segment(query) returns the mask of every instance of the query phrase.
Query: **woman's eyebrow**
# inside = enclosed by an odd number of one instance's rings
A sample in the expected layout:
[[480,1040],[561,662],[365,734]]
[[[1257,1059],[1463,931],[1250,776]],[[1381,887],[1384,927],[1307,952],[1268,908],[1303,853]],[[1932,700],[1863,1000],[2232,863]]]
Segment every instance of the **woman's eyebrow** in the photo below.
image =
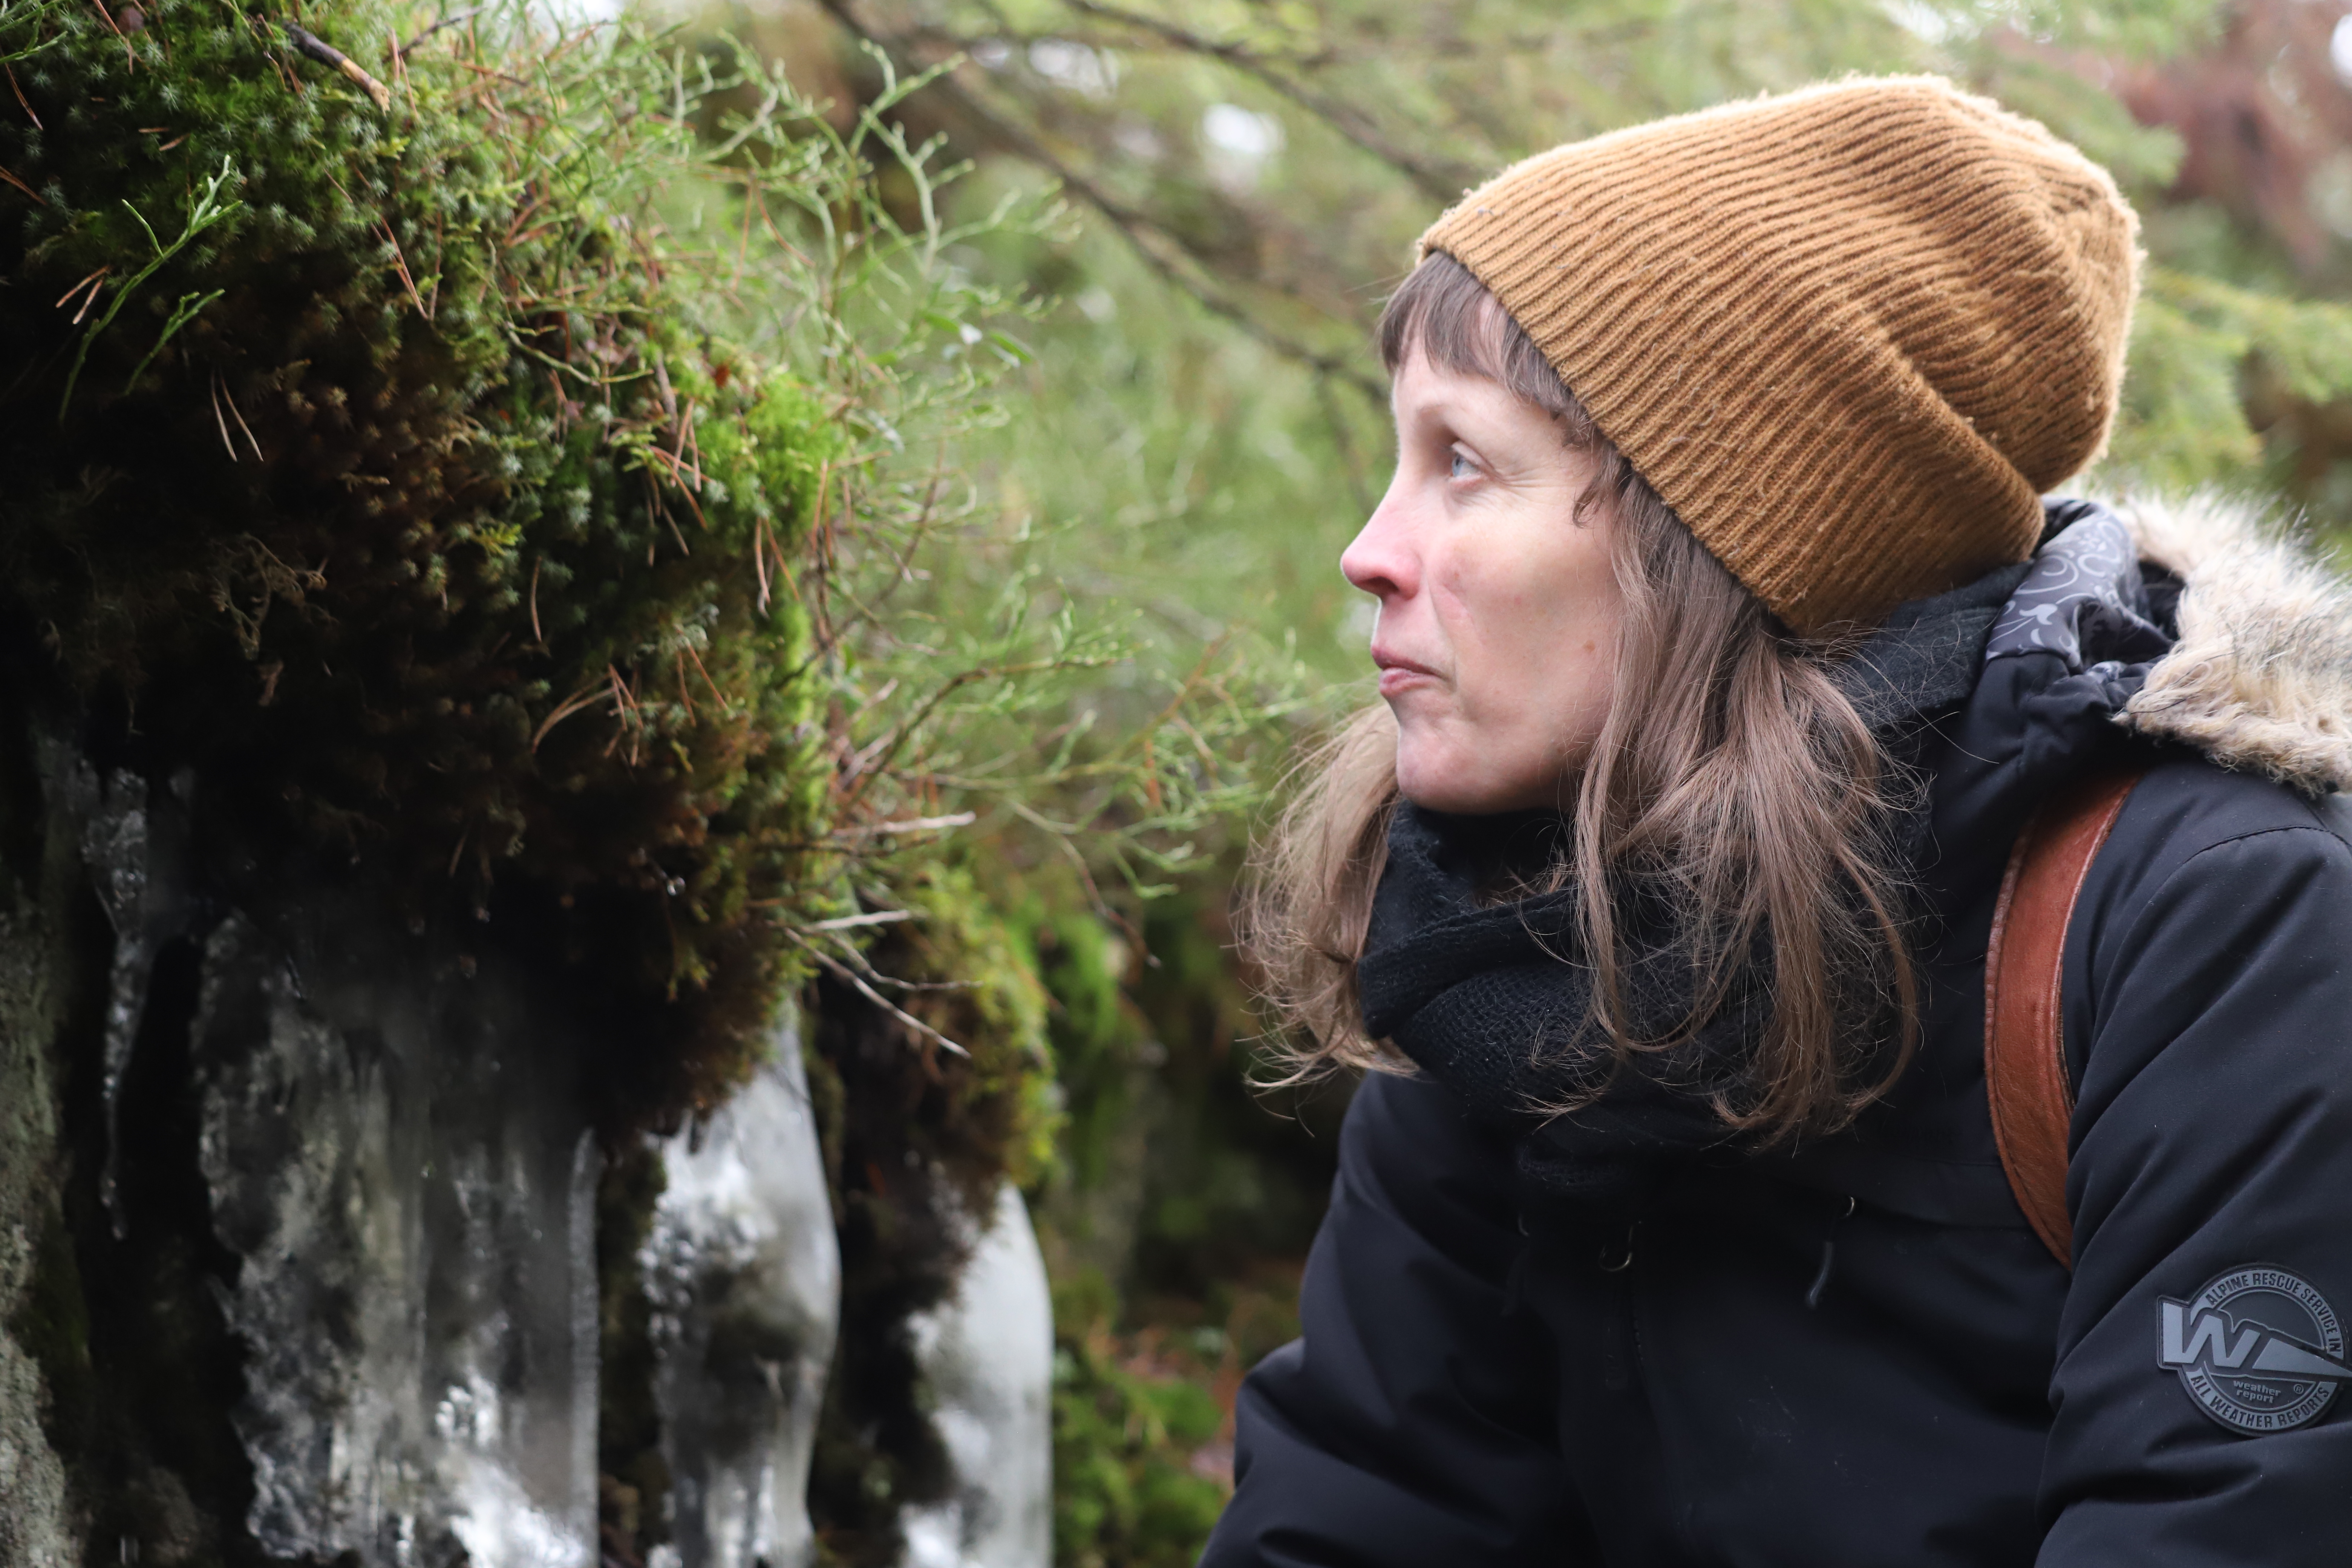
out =
[[1411,418],[1416,423],[1444,426],[1459,435],[1463,429],[1465,407],[1457,398],[1440,396],[1418,405],[1410,411]]

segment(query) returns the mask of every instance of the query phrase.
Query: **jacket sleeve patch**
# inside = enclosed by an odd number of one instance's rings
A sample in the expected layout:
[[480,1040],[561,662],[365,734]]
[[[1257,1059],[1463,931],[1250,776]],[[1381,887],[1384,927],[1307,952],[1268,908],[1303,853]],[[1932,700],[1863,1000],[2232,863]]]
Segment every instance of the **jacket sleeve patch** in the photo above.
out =
[[2269,1265],[2250,1265],[2225,1271],[2187,1301],[2164,1297],[2159,1303],[2159,1367],[2176,1372],[2189,1395],[2210,1418],[2230,1431],[2250,1436],[2290,1430],[2316,1421],[2328,1411],[2342,1384],[2352,1380],[2339,1317],[2326,1299],[2300,1276]]

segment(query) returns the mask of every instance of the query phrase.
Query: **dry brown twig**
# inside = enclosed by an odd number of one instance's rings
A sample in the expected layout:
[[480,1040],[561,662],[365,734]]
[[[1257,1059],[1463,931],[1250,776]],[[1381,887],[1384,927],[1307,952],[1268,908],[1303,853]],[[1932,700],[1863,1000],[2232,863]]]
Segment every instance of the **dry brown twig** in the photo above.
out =
[[379,226],[392,247],[394,268],[420,318],[429,322],[432,319],[415,282],[405,259],[404,252],[388,219],[379,220]]
[[333,68],[364,90],[381,111],[388,112],[392,106],[392,91],[362,67],[341,51],[298,25],[289,21],[283,24],[289,41],[305,57]]
[[[101,267],[69,288],[55,303],[54,309],[62,309],[79,293],[87,289],[90,289],[95,299],[96,287],[111,270],[111,264]],[[76,315],[72,324],[79,324],[89,305],[86,300],[80,312]]]
[[468,22],[480,14],[480,8],[474,9],[441,18],[425,28],[405,44],[396,45],[394,52],[395,62],[404,62],[406,55],[445,28]]
[[136,65],[135,51],[128,36],[103,0],[92,0],[92,4],[110,29],[124,46],[130,68],[135,70]]
[[38,116],[32,109],[15,76],[12,68],[0,61],[0,69],[5,70],[11,89],[18,103],[37,131],[45,129]]
[[257,462],[264,460],[257,440],[244,418],[223,378],[215,371],[215,383],[221,400],[226,403],[229,414],[235,420],[240,431],[245,435]]
[[50,205],[34,188],[14,174],[4,168],[0,168],[0,178],[45,207]]

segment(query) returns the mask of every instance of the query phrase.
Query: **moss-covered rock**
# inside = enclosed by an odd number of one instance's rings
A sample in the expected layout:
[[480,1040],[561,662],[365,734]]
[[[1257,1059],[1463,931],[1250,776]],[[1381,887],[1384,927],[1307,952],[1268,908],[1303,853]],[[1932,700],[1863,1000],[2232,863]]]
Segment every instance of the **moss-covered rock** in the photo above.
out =
[[411,8],[352,0],[307,6],[303,24],[387,86],[386,104],[305,49],[281,19],[173,0],[147,8],[15,6],[0,23],[21,96],[0,103],[0,436],[10,502],[0,519],[0,595],[45,643],[15,674],[66,687],[151,776],[192,768],[206,822],[255,858],[211,868],[223,882],[296,874],[372,878],[420,921],[479,921],[565,970],[611,1023],[595,1078],[614,1122],[706,1100],[739,1072],[794,963],[775,923],[801,897],[830,778],[819,750],[823,702],[794,574],[841,435],[817,393],[719,336],[718,287],[660,220],[661,183],[695,178],[698,155],[665,48],[612,28],[558,41],[504,11],[424,35]]

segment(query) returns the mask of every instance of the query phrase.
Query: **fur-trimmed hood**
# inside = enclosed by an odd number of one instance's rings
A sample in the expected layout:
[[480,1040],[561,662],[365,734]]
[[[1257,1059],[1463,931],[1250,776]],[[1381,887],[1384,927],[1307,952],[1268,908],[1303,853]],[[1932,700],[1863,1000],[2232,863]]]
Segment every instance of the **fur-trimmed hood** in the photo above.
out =
[[2176,643],[2149,666],[2144,684],[2116,717],[2116,723],[2151,738],[2186,743],[2225,768],[2252,772],[2313,795],[2352,789],[2352,582],[2253,507],[2217,496],[2199,495],[2179,502],[2137,497],[2111,507],[2130,530],[2141,564],[2179,581]]

